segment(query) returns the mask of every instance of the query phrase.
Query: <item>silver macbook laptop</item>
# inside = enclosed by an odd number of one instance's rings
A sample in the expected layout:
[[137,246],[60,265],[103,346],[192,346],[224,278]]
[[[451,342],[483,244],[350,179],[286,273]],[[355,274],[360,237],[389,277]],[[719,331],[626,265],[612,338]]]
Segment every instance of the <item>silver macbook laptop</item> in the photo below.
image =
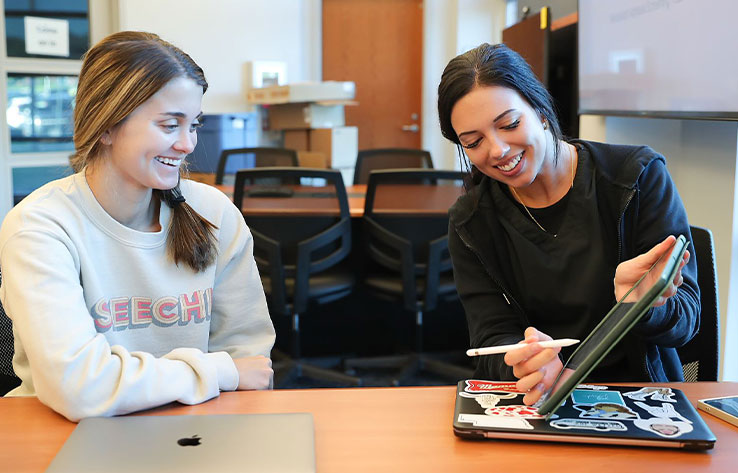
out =
[[285,414],[138,416],[82,419],[49,466],[47,472],[104,472],[108,473],[179,472],[314,472],[316,468],[313,419],[311,413],[290,413]]

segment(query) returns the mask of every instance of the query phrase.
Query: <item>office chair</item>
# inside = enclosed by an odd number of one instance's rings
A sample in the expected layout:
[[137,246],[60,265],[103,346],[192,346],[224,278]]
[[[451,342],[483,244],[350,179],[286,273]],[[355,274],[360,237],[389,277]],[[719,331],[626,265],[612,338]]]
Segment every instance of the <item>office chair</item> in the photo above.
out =
[[[285,363],[275,363],[275,387],[295,377],[303,376],[332,383],[360,385],[361,380],[337,371],[310,365],[301,360],[300,337],[300,315],[308,309],[311,303],[323,304],[349,295],[354,285],[354,275],[339,265],[349,254],[351,247],[351,225],[347,194],[339,171],[318,169],[283,167],[270,167],[241,170],[237,172],[234,193],[234,202],[243,212],[254,239],[254,253],[270,308],[270,313],[290,317],[292,326],[291,337],[291,358]],[[299,186],[291,185],[292,182],[300,182]],[[275,188],[275,181],[281,184]]]
[[685,381],[691,382],[702,381],[717,381],[719,365],[719,342],[720,338],[719,327],[720,322],[717,271],[712,232],[708,229],[695,226],[691,226],[692,245],[697,264],[698,273],[697,280],[700,291],[700,329],[693,339],[677,350],[683,367]]
[[[16,376],[12,365],[12,361],[14,353],[14,338],[12,328],[12,322],[6,314],[1,302],[0,304],[0,396],[4,396],[8,392],[16,387],[21,383],[20,379]],[[0,272],[0,286],[2,283],[2,276]]]
[[368,259],[363,285],[370,294],[382,299],[400,302],[405,310],[415,313],[415,342],[414,353],[410,355],[349,359],[343,364],[349,372],[358,368],[400,368],[392,384],[399,385],[422,369],[455,382],[472,376],[473,369],[437,360],[423,353],[423,315],[435,308],[440,300],[458,300],[448,248],[448,209],[463,191],[464,173],[429,169],[373,170],[369,176],[363,221],[365,242],[364,251]]
[[353,184],[367,184],[369,175],[372,170],[422,168],[433,169],[433,165],[430,152],[423,150],[415,149],[394,148],[376,149],[362,150],[358,152],[355,168]]
[[285,167],[289,166],[294,167],[298,167],[298,159],[296,150],[282,148],[261,147],[247,148],[227,149],[222,151],[219,160],[214,184],[219,185],[223,184],[227,162],[232,156],[244,155],[245,161],[242,167],[246,168],[263,167]]

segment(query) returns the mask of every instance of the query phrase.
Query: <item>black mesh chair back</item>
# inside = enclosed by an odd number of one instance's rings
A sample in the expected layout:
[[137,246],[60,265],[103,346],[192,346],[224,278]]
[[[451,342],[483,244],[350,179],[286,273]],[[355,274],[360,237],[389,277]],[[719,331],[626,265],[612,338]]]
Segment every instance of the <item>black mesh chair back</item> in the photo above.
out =
[[[335,266],[349,254],[351,246],[350,216],[346,191],[339,171],[301,168],[257,168],[237,171],[234,192],[234,204],[243,210],[246,221],[255,239],[255,256],[266,283],[265,290],[270,299],[272,310],[285,314],[304,311],[311,296],[310,287],[310,276]],[[297,186],[291,182],[301,182]]]
[[351,370],[399,368],[394,384],[399,385],[411,381],[417,371],[429,371],[452,382],[473,376],[470,367],[466,367],[424,354],[423,349],[423,313],[435,309],[440,301],[450,301],[458,298],[452,272],[452,265],[448,247],[448,210],[464,191],[463,185],[465,174],[461,172],[427,169],[402,169],[398,170],[375,170],[369,174],[363,220],[364,252],[366,258],[363,281],[365,289],[377,298],[400,302],[405,310],[415,313],[415,351],[409,355],[387,356],[346,360],[344,365]]
[[364,220],[366,253],[379,269],[373,276],[371,269],[365,283],[377,292],[400,297],[406,310],[431,310],[436,307],[439,296],[454,297],[456,293],[451,270],[451,262],[447,247],[448,209],[463,192],[464,173],[456,171],[406,169],[377,171],[370,172],[365,203]]
[[239,169],[266,167],[294,167],[298,166],[298,159],[296,150],[282,148],[260,147],[248,148],[229,149],[223,150],[220,156],[216,173],[215,184],[218,185],[222,184],[230,163],[231,169],[234,165]]
[[398,148],[388,148],[386,149],[377,149],[363,150],[358,152],[354,175],[354,184],[367,184],[370,172],[374,170],[393,169],[401,169],[418,168],[433,169],[433,165],[430,153],[426,150]]
[[[354,285],[354,273],[341,265],[351,251],[351,223],[348,199],[340,171],[294,167],[267,167],[241,170],[236,173],[234,192],[234,204],[241,209],[254,238],[254,256],[258,266],[271,313],[290,317],[292,323],[291,360],[299,360],[301,356],[300,341],[300,314],[307,310],[310,303],[327,303],[349,295]],[[310,365],[300,361],[290,362],[288,374],[281,376],[275,364],[275,386],[296,374],[334,383],[359,385],[360,379],[335,371]]]
[[704,381],[718,381],[719,358],[720,322],[717,271],[713,236],[709,229],[691,226],[692,245],[697,264],[698,274],[697,278],[700,291],[700,326],[699,331],[691,341],[677,350],[682,364],[685,380],[689,382]]
[[[20,379],[17,378],[13,369],[12,362],[14,351],[14,338],[12,326],[12,322],[6,314],[1,302],[0,305],[0,396],[2,396],[12,389],[20,385]],[[0,285],[2,285],[2,276],[0,272]]]

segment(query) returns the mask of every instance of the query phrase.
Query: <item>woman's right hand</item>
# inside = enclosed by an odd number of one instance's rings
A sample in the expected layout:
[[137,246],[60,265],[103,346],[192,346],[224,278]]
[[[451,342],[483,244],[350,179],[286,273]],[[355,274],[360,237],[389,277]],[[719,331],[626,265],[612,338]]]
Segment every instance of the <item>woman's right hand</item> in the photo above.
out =
[[271,359],[261,355],[233,359],[237,370],[239,374],[239,379],[238,390],[256,390],[271,389],[273,377],[272,363]]
[[525,331],[525,338],[521,343],[527,343],[528,346],[507,352],[504,358],[505,363],[513,368],[513,373],[518,380],[516,384],[517,389],[526,393],[523,400],[525,405],[531,405],[538,401],[543,393],[552,385],[563,366],[558,354],[561,348],[543,348],[536,342],[553,339],[544,333],[537,330],[533,327],[528,327]]

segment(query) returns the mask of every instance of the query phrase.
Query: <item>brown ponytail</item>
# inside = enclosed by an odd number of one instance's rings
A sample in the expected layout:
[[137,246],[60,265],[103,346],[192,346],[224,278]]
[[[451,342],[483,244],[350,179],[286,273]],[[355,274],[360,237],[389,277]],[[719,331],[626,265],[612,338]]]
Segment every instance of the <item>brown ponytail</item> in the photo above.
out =
[[[75,152],[70,161],[77,173],[102,156],[100,140],[104,133],[123,121],[127,116],[173,79],[184,77],[189,78],[202,87],[203,93],[209,88],[202,69],[183,51],[152,33],[125,31],[107,36],[85,54],[80,75],[74,111],[74,134]],[[161,201],[173,209],[167,244],[168,251],[176,264],[183,262],[195,271],[202,271],[213,264],[217,255],[216,240],[214,231],[217,227],[200,215],[185,202],[178,185],[174,189],[154,191]]]
[[178,186],[172,189],[155,191],[159,196],[162,202],[169,206],[172,210],[172,218],[168,233],[167,244],[168,250],[176,265],[183,262],[197,272],[202,271],[214,263],[217,254],[214,230],[218,228],[196,212],[185,200]]

